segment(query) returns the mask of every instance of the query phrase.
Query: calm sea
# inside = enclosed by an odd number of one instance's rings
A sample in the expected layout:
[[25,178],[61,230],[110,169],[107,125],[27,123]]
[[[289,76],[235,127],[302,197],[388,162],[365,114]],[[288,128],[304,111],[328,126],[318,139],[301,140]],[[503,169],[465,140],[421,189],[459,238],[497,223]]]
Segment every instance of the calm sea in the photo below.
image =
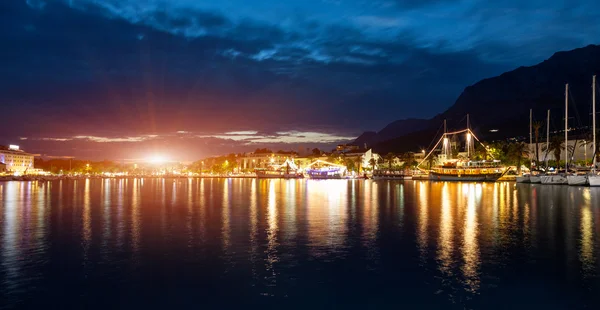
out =
[[89,309],[147,308],[186,309],[284,308],[289,309],[386,309],[394,307],[444,309],[600,309],[600,188],[497,183],[484,184],[417,181],[198,179],[130,179],[39,182],[0,182],[0,308]]

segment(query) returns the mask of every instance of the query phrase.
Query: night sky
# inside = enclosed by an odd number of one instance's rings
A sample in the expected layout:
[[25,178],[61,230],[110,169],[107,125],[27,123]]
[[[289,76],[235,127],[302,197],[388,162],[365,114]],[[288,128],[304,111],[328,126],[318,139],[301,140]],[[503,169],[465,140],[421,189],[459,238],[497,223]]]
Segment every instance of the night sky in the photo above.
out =
[[411,117],[429,118],[449,107],[466,86],[517,67],[536,64],[557,52],[600,42],[600,1],[436,0],[224,0],[214,1],[180,0],[1,0],[0,5],[0,104],[0,144],[18,144],[29,152],[53,155],[71,155],[92,159],[135,159],[158,153],[171,158],[194,160],[205,156],[266,146],[276,149],[304,149],[315,146],[329,147],[339,141],[352,139],[365,130],[378,130],[393,120]]

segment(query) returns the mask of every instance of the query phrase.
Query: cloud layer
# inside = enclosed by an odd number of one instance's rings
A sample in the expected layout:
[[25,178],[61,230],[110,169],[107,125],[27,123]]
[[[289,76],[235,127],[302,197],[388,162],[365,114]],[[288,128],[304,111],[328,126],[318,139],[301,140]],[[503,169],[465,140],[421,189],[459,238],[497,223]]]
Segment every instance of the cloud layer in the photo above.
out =
[[536,64],[556,51],[570,49],[593,43],[600,37],[600,5],[595,1],[579,1],[576,5],[562,1],[404,0],[328,0],[252,1],[234,0],[212,1],[175,0],[29,0],[0,2],[0,38],[4,43],[0,53],[0,99],[13,117],[4,122],[0,136],[0,143],[11,143],[24,136],[28,147],[40,152],[49,152],[60,146],[48,147],[53,143],[92,144],[97,156],[114,153],[114,143],[152,143],[158,137],[171,137],[171,133],[201,135],[196,139],[216,139],[214,151],[206,146],[204,154],[220,152],[217,146],[228,142],[234,148],[247,143],[332,143],[357,135],[364,130],[376,130],[393,120],[408,117],[431,117],[451,105],[463,88],[483,78],[495,75],[518,66]]

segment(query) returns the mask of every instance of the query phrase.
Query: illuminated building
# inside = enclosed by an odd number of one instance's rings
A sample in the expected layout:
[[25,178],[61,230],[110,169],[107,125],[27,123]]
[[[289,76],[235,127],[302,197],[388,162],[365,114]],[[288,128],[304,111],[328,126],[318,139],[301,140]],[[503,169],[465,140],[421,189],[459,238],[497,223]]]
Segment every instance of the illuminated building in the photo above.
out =
[[34,161],[34,155],[25,152],[19,149],[19,146],[15,145],[11,145],[7,148],[4,147],[0,148],[0,163],[3,163],[5,166],[5,170],[7,173],[22,174],[33,171]]

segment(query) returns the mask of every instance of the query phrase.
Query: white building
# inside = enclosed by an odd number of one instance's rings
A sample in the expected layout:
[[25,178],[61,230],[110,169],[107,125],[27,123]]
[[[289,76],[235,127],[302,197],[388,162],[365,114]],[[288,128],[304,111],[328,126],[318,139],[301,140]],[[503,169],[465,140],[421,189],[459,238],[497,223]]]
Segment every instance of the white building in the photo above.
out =
[[0,149],[0,163],[3,163],[5,165],[5,169],[7,173],[20,174],[26,174],[29,170],[29,172],[33,172],[34,166],[34,155],[25,152],[19,149],[19,146],[15,145],[11,145],[5,149]]
[[[582,140],[568,140],[569,152],[570,153],[573,146],[577,142],[572,158],[569,160],[576,161],[591,160],[593,155],[592,143],[587,143]],[[542,162],[546,160],[555,160],[553,151],[546,153],[546,142],[538,142],[538,151],[539,161]],[[530,158],[535,160],[535,143],[529,145]],[[564,144],[560,154],[561,157],[560,160],[564,160],[565,153]]]

